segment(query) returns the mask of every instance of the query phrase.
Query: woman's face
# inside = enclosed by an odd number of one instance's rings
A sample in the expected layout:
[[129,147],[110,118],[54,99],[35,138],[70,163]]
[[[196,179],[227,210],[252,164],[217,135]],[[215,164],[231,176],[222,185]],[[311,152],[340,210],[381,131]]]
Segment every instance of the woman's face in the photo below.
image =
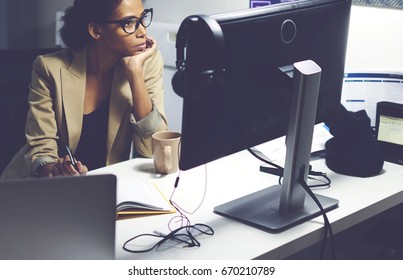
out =
[[[101,30],[102,41],[106,47],[112,51],[117,53],[122,56],[130,56],[144,51],[146,44],[146,29],[140,24],[137,30],[132,34],[127,34],[119,23],[107,23],[102,25]],[[122,19],[133,16],[140,18],[140,17],[144,11],[144,8],[141,0],[122,0],[121,2],[113,12],[108,21],[113,21]]]

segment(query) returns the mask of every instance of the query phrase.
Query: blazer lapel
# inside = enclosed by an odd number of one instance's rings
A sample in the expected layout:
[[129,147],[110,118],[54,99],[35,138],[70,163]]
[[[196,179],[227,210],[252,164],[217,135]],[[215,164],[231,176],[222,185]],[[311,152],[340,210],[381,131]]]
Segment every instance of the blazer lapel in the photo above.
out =
[[115,69],[114,74],[112,85],[111,94],[109,113],[108,129],[107,150],[107,155],[109,155],[111,149],[116,137],[120,126],[125,115],[132,113],[127,111],[132,109],[131,89],[123,68],[119,62]]
[[84,49],[74,53],[74,56],[71,64],[67,69],[61,68],[61,92],[64,112],[66,120],[68,143],[73,150],[76,150],[80,137],[82,126],[83,109],[85,92],[86,73],[87,51],[88,50]]

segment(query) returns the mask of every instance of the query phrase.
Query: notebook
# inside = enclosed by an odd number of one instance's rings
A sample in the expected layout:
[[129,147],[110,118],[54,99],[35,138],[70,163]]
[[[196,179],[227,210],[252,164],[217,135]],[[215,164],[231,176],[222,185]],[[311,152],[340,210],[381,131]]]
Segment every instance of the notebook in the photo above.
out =
[[86,176],[46,178],[0,181],[0,259],[23,259],[27,260],[38,259],[46,260],[57,259],[69,260],[84,259],[114,259],[115,251],[116,186],[116,177],[112,175],[88,175]]

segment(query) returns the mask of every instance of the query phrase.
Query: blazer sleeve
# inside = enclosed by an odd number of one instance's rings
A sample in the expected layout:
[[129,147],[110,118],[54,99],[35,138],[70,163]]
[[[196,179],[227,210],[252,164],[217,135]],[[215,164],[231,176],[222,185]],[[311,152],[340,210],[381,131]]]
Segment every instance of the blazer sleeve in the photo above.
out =
[[55,95],[56,93],[54,80],[48,70],[43,57],[39,55],[33,63],[32,76],[28,101],[29,101],[29,109],[27,117],[25,132],[27,141],[25,156],[25,161],[27,166],[31,173],[31,176],[34,176],[38,167],[44,164],[57,161],[58,157],[57,138],[58,140],[57,129],[54,107]]
[[153,109],[151,113],[140,121],[136,121],[132,114],[130,119],[134,129],[134,135],[133,139],[136,150],[140,155],[148,157],[152,156],[151,137],[153,133],[158,131],[167,130],[168,126],[165,114],[164,105],[163,73],[163,60],[160,52],[156,51],[150,59],[146,61],[144,69],[144,77],[147,90],[153,105]]

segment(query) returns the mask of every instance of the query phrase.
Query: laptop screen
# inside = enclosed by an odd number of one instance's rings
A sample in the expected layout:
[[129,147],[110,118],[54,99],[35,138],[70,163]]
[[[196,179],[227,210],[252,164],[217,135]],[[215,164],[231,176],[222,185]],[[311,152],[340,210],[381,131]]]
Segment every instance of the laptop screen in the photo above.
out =
[[376,138],[384,153],[385,160],[399,164],[403,164],[403,104],[396,103],[387,101],[377,103],[376,120]]

